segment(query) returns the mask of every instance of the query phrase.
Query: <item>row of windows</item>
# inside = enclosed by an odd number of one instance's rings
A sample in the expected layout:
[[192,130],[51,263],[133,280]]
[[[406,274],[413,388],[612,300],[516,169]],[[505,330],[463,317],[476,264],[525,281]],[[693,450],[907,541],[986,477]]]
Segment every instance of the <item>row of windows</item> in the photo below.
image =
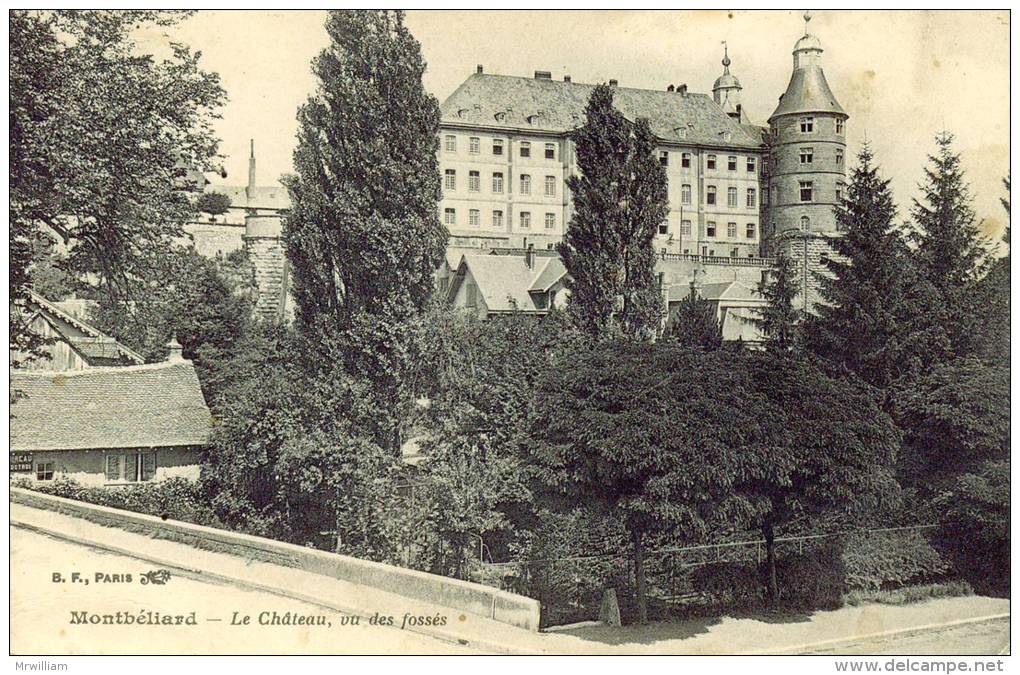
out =
[[[518,228],[523,229],[530,229],[533,215],[528,211],[521,211],[518,215]],[[504,211],[494,209],[491,213],[491,227],[501,229],[504,225]],[[481,227],[481,214],[479,209],[468,209],[468,225],[474,227]],[[457,210],[453,208],[444,208],[444,224],[449,225],[457,225]],[[547,212],[544,216],[544,225],[546,229],[554,229],[556,225],[556,214]]]
[[[445,135],[444,142],[444,151],[452,153],[457,151],[457,136],[453,135]],[[491,153],[495,156],[502,156],[504,153],[504,139],[492,139],[491,144]],[[469,145],[469,154],[477,155],[481,153],[481,139],[478,137],[469,137],[468,141]],[[556,143],[544,143],[544,157],[548,160],[556,160]],[[518,144],[520,158],[531,158],[531,143],[527,141],[523,141]]]
[[[681,237],[689,237],[692,233],[692,221],[688,220],[681,220]],[[738,224],[733,221],[727,224],[727,232],[726,236],[731,239],[737,238],[738,234]],[[706,237],[715,238],[717,234],[717,226],[715,222],[710,221],[706,223]],[[747,239],[754,239],[756,235],[756,223],[747,223],[744,232]],[[659,224],[659,234],[667,235],[669,230],[667,221]]]
[[[444,172],[444,190],[449,191],[456,191],[457,179],[456,170],[447,168]],[[491,189],[492,193],[500,194],[504,193],[504,174],[500,172],[492,172]],[[543,185],[544,189],[544,195],[548,197],[556,197],[557,178],[548,174],[544,179]],[[521,174],[519,178],[519,194],[524,195],[532,195],[532,177],[528,174]],[[468,171],[468,192],[480,192],[480,171]]]
[[[106,453],[105,458],[104,474],[107,482],[140,482],[149,481],[155,479],[157,464],[155,451],[127,451],[122,453]],[[53,480],[56,472],[55,463],[50,461],[36,463],[36,479],[40,481],[48,481]]]
[[[756,188],[747,188],[745,194],[745,208],[755,208],[757,205],[757,193]],[[738,204],[738,189],[730,186],[727,190],[727,206],[730,208],[737,208]],[[717,204],[717,190],[716,186],[710,185],[706,187],[706,205],[712,206]],[[687,205],[691,204],[691,186],[687,184],[681,185],[681,203]]]
[[[799,151],[800,164],[804,165],[813,164],[814,156],[814,149],[811,147],[802,147]],[[835,151],[835,162],[837,166],[842,166],[844,162],[844,150],[837,148]]]
[[[813,116],[807,116],[800,118],[799,123],[800,133],[811,134],[815,133],[816,127],[820,128],[820,125]],[[834,118],[834,132],[838,135],[843,135],[845,131],[844,119],[839,118]],[[773,133],[777,133],[777,128],[773,125]]]
[[[746,171],[750,173],[755,173],[757,169],[757,158],[749,155],[745,160]],[[718,157],[714,154],[708,154],[706,157],[706,168],[712,170],[717,169]],[[727,156],[727,170],[737,172],[739,161],[737,156]],[[686,152],[681,152],[681,168],[691,168],[692,153]],[[660,151],[659,156],[659,161],[662,166],[669,166],[670,154],[668,151]]]
[[[814,181],[799,181],[799,201],[805,203],[809,203],[814,201],[815,193]],[[841,182],[837,182],[835,186],[835,199],[837,203],[842,202],[844,195],[845,184]],[[777,189],[773,186],[773,190]]]

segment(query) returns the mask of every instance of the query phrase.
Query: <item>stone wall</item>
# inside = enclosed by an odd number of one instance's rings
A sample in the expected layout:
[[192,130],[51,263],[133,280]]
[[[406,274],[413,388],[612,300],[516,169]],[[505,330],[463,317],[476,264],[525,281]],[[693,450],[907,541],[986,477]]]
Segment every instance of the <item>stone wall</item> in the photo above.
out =
[[262,321],[279,322],[285,319],[289,310],[288,295],[289,279],[288,264],[282,239],[282,218],[276,215],[249,215],[246,219],[245,232],[243,240],[252,267],[256,294],[255,313]]
[[210,223],[192,222],[184,225],[185,236],[180,243],[185,245],[192,244],[199,254],[211,258],[228,255],[230,253],[243,248],[244,242],[245,227],[241,225],[224,223]]
[[795,301],[795,307],[802,312],[810,312],[822,299],[819,292],[819,274],[828,275],[828,271],[822,261],[827,258],[832,258],[836,255],[828,241],[828,236],[794,231],[789,231],[778,236],[777,246],[789,256],[794,263],[799,293]]

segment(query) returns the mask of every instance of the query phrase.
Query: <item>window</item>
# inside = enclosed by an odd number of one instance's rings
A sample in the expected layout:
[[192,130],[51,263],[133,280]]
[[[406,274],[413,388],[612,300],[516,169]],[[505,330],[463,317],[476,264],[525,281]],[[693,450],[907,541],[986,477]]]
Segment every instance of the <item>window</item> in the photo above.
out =
[[732,248],[730,253],[730,257],[733,258],[737,258],[738,256],[738,249],[734,248]]
[[706,205],[716,205],[716,186],[708,186],[706,193]]
[[804,117],[800,119],[800,129],[801,133],[813,133],[814,129],[814,117]]
[[735,238],[737,235],[737,225],[735,222],[727,223],[727,237],[731,238]]
[[530,212],[521,212],[519,216],[519,225],[521,229],[526,229],[530,228],[531,218]]
[[444,220],[445,224],[450,225],[456,225],[456,210],[452,208],[445,208],[444,211]]
[[669,155],[668,151],[660,151],[659,156],[659,161],[662,166],[668,166],[669,162]]
[[687,184],[683,184],[681,188],[681,203],[687,205],[691,204],[691,185]]
[[493,139],[492,144],[492,155],[503,155],[503,139]]
[[835,119],[835,133],[841,135],[844,133],[844,120],[839,118]]
[[844,162],[844,153],[842,149],[836,149],[835,154],[835,159],[837,166],[842,166]]
[[756,234],[756,225],[753,223],[748,223],[746,227],[746,238],[750,239],[754,239]]
[[809,181],[799,181],[800,195],[800,202],[813,202],[813,183]]
[[545,196],[550,197],[554,197],[556,194],[556,177],[551,175],[545,177],[544,182],[544,192]]
[[469,225],[477,228],[480,224],[480,211],[476,209],[469,209]]
[[480,138],[476,137],[469,137],[469,154],[480,154]]
[[707,222],[706,227],[706,237],[716,237],[716,222]]
[[469,182],[468,186],[469,192],[480,192],[480,173],[477,171],[469,171]]
[[711,154],[708,155],[706,160],[708,169],[716,169],[716,155]]
[[843,182],[837,182],[835,186],[835,194],[837,203],[843,201],[843,196],[845,185]]
[[492,226],[495,228],[501,228],[503,225],[503,212],[500,210],[493,210],[492,213]]
[[756,157],[747,157],[746,168],[747,172],[752,173],[756,172]]
[[664,235],[668,234],[668,220],[664,220],[659,223],[658,230],[659,234]]
[[53,480],[54,476],[54,462],[39,462],[36,466],[36,479],[40,481],[49,480]]
[[737,156],[728,156],[727,165],[727,169],[730,171],[737,171]]
[[456,188],[456,171],[452,169],[446,169],[444,173],[445,174],[444,183],[444,190],[454,191]]
[[681,166],[684,168],[690,168],[691,164],[691,153],[685,153],[687,152],[681,154]]
[[810,220],[808,216],[802,216],[800,219],[800,229],[803,231],[809,231],[810,227]]
[[447,152],[456,152],[456,135],[445,135],[445,143],[444,147]]
[[554,160],[556,155],[556,148],[555,144],[551,143],[545,143],[545,159]]
[[691,220],[683,220],[681,223],[681,236],[691,236]]
[[738,191],[736,187],[729,187],[727,191],[727,203],[729,208],[736,208],[738,204]]
[[520,144],[520,157],[525,158],[530,158],[530,142],[522,141]]
[[755,208],[757,204],[756,203],[756,188],[748,188],[746,192],[746,208]]
[[545,229],[554,229],[556,222],[556,218],[554,213],[545,213]]
[[156,454],[152,451],[129,451],[124,453],[112,454],[107,454],[105,458],[105,476],[107,482],[135,482],[150,481],[155,477],[156,469]]
[[492,175],[492,192],[499,194],[503,193],[504,189],[503,182],[503,173],[499,172],[494,172]]
[[520,195],[531,195],[531,179],[530,175],[526,174],[521,174],[520,179]]
[[813,148],[806,147],[800,149],[799,155],[801,164],[813,164]]

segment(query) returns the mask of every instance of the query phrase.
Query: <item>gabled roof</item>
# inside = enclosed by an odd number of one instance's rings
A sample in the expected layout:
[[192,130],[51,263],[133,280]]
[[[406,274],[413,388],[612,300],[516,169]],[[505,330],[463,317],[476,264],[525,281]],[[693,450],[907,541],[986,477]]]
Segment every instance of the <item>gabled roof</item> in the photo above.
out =
[[[39,313],[58,334],[85,357],[109,359],[121,358],[137,365],[144,364],[144,358],[136,352],[120,343],[114,338],[107,335],[58,304],[49,301],[37,293],[29,290],[29,311]],[[82,334],[76,335],[66,329],[65,324]]]
[[[441,106],[442,124],[525,129],[562,134],[584,123],[585,108],[594,85],[552,80],[476,73],[470,76]],[[614,106],[629,119],[646,118],[655,134],[663,141],[696,145],[760,148],[760,139],[748,135],[739,123],[728,116],[709,95],[617,87],[613,87]]]
[[283,210],[291,208],[291,202],[288,190],[283,185],[256,186],[250,196],[247,186],[237,186],[208,184],[205,188],[205,192],[213,192],[225,195],[231,199],[231,208],[250,208]]
[[15,398],[10,410],[11,451],[125,448],[207,445],[212,425],[212,417],[202,395],[197,377],[190,361],[178,360],[139,366],[96,368],[64,372],[11,370],[11,388]]
[[465,277],[470,276],[476,285],[487,309],[492,312],[527,311],[546,311],[536,306],[531,293],[544,293],[567,274],[560,258],[551,256],[535,257],[533,266],[529,268],[524,255],[508,255],[478,254],[474,255],[464,255],[459,266],[457,276],[449,292],[449,298],[454,298]]

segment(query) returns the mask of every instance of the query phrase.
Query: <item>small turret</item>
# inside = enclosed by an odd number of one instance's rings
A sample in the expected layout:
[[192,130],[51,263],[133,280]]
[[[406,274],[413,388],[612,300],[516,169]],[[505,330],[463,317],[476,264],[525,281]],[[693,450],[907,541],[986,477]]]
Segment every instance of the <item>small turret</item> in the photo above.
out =
[[742,87],[737,77],[731,74],[730,69],[731,61],[728,55],[728,47],[727,42],[723,40],[724,52],[724,57],[721,61],[725,71],[715,82],[713,86],[713,99],[729,116],[743,123],[747,122],[743,113],[741,102],[741,95]]

